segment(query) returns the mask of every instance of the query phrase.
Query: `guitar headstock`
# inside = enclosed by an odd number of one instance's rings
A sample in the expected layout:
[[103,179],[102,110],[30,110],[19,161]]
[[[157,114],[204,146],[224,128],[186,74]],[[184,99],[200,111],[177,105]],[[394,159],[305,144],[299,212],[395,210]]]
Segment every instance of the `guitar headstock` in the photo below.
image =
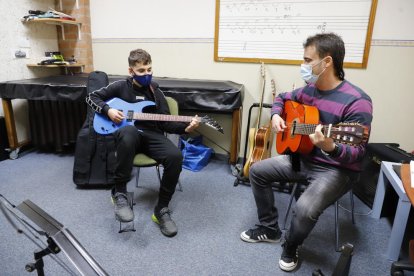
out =
[[265,75],[266,71],[265,73],[266,69],[265,71],[265,66],[264,62],[261,62],[261,75],[263,79],[265,79]]
[[271,87],[273,98],[276,96],[276,85],[274,79],[271,79]]
[[341,123],[336,125],[331,128],[329,137],[337,142],[355,146],[368,141],[368,128],[358,123]]
[[218,131],[223,134],[224,134],[223,128],[214,120],[206,115],[200,118],[201,119],[200,122]]

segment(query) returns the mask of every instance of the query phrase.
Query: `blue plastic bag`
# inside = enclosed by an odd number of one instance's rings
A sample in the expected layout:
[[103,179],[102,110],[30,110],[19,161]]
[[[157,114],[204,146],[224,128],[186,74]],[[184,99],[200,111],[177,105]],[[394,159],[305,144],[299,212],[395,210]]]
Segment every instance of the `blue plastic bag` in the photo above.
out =
[[180,138],[181,149],[183,157],[183,168],[187,169],[191,171],[197,172],[204,168],[208,163],[213,152],[212,148],[207,147],[202,144],[202,135],[196,137],[185,140],[182,138]]

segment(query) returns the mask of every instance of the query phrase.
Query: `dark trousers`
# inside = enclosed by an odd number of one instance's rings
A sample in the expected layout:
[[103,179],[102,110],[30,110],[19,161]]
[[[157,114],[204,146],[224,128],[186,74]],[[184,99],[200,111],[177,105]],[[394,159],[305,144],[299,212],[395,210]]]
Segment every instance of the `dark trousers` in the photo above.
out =
[[178,147],[171,142],[161,131],[153,130],[139,130],[133,126],[126,126],[115,132],[116,140],[116,146],[117,164],[115,172],[115,180],[117,188],[123,187],[126,191],[126,185],[131,178],[134,157],[138,153],[144,153],[158,162],[162,165],[164,169],[159,192],[159,200],[158,204],[167,207],[174,193],[182,168],[182,162],[183,158],[181,152]]
[[275,156],[253,164],[249,173],[250,181],[257,208],[257,211],[260,224],[271,229],[278,229],[278,212],[275,204],[272,183],[283,180],[302,179],[308,179],[309,185],[299,198],[293,211],[293,215],[289,229],[286,234],[286,240],[292,244],[301,245],[308,236],[314,227],[319,217],[323,212],[327,208],[351,189],[352,179],[356,177],[356,173],[348,171],[331,166],[313,163],[301,159],[300,172],[296,172],[292,169],[292,165],[289,156],[285,155]]

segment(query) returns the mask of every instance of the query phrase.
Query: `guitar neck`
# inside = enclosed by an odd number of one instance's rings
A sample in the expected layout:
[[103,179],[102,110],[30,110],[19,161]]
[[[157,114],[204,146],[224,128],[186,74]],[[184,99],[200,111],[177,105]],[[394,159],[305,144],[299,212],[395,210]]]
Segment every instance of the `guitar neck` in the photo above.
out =
[[[296,134],[305,135],[309,135],[315,132],[315,130],[317,126],[317,124],[310,124],[300,123],[296,123],[293,128],[294,130],[293,132]],[[330,132],[332,125],[323,125],[322,128],[322,134],[323,132],[325,136],[330,136],[326,134],[330,133]]]
[[[133,120],[155,121],[164,121],[183,122],[191,122],[193,118],[192,116],[169,115],[165,114],[144,113],[143,113],[134,113],[133,118]],[[200,118],[199,121],[201,122]]]

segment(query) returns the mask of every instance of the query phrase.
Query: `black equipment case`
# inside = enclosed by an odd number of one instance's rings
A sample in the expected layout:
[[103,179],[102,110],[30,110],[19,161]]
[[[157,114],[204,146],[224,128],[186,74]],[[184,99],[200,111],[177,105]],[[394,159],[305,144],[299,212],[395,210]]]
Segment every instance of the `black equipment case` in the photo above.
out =
[[[96,133],[93,128],[94,110],[88,106],[86,119],[77,136],[74,162],[73,173],[73,182],[79,187],[99,187],[112,186],[114,183],[113,179],[116,162],[115,149],[115,140],[113,135],[101,135]],[[105,72],[95,71],[90,73],[88,77],[87,90],[88,94],[109,84],[108,76]]]

